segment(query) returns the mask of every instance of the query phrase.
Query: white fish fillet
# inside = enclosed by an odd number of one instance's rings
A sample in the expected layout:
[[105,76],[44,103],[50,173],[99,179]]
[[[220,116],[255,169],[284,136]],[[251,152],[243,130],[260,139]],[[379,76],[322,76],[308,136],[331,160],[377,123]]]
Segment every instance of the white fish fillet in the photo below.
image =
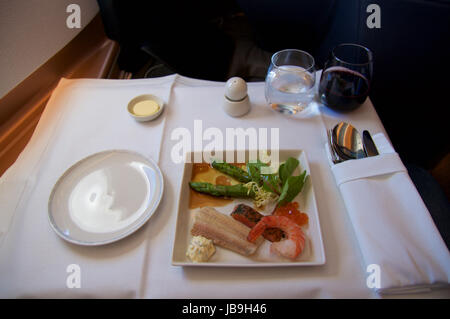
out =
[[247,238],[250,228],[237,221],[231,217],[223,214],[210,207],[205,207],[195,212],[193,228],[191,230],[191,235],[196,236],[200,235],[212,240],[213,240],[214,244],[246,256],[252,255],[257,249],[264,239],[260,238],[254,243],[249,242]]

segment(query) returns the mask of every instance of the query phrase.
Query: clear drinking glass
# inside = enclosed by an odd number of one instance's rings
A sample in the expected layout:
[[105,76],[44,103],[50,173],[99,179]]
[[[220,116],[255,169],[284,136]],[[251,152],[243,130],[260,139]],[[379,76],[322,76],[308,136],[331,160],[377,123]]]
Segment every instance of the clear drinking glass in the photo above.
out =
[[272,56],[265,82],[265,92],[266,100],[273,109],[283,113],[295,114],[306,109],[312,100],[315,94],[314,90],[315,82],[315,62],[313,57],[305,51],[293,49],[287,49],[277,52]]

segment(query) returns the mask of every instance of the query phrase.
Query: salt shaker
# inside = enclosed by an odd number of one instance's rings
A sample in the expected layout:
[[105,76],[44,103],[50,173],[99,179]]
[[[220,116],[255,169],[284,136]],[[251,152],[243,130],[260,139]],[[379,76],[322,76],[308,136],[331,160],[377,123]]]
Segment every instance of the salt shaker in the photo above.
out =
[[250,102],[247,93],[247,84],[242,78],[238,77],[232,77],[226,82],[224,99],[223,106],[224,109],[227,114],[234,117],[239,117],[244,115],[250,111]]

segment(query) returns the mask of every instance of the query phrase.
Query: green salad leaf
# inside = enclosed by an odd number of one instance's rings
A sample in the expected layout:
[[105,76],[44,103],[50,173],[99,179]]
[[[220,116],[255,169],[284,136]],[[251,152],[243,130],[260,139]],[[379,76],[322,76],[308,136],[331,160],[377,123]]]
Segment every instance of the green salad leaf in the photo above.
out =
[[249,177],[250,175],[251,180],[258,184],[258,186],[261,186],[262,184],[261,166],[269,166],[259,160],[255,161],[257,162],[251,162],[247,163],[247,170]]
[[301,191],[304,185],[306,178],[306,170],[304,170],[301,175],[297,176],[289,176],[286,181],[282,189],[281,194],[278,201],[278,206],[282,206],[292,201]]
[[281,186],[280,179],[278,175],[279,174],[265,174],[267,175],[262,175],[263,185],[263,189],[267,191],[272,192],[278,195],[281,193]]
[[286,162],[280,165],[279,170],[279,176],[282,186],[286,183],[287,179],[291,176],[297,167],[298,167],[299,163],[298,159],[291,157],[289,157],[286,161]]

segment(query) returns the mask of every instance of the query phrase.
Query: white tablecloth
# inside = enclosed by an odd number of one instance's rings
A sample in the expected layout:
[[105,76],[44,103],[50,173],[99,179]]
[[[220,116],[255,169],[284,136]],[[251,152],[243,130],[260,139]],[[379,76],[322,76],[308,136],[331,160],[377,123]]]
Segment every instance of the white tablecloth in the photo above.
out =
[[[316,103],[312,116],[305,118],[284,115],[273,111],[264,102],[264,83],[248,83],[252,110],[242,118],[231,118],[222,111],[224,83],[196,80],[176,75],[163,78],[125,81],[115,80],[63,80],[54,93],[30,142],[17,161],[0,179],[0,297],[80,297],[183,298],[370,298],[378,296],[366,285],[367,273],[343,202],[328,164],[323,146],[326,141],[325,126],[330,127],[341,120],[349,121],[361,130],[366,128],[372,133],[386,133],[369,99],[360,109],[348,114],[338,114]],[[316,196],[327,261],[324,266],[255,269],[175,267],[171,265],[171,257],[183,165],[172,163],[171,149],[178,141],[171,141],[171,132],[180,126],[193,132],[195,119],[202,120],[203,131],[210,127],[220,128],[224,133],[226,128],[279,128],[280,148],[301,148],[307,152]],[[126,239],[103,247],[81,247],[66,243],[53,232],[47,220],[47,203],[49,194],[56,180],[70,165],[90,154],[110,148],[132,149],[152,158],[158,162],[165,179],[164,195],[158,210],[144,227]],[[153,122],[137,123],[126,114],[126,104],[132,97],[144,93],[160,95],[168,103],[160,118]],[[67,268],[69,264],[78,264],[81,270],[81,288],[66,288]],[[449,289],[411,297],[450,297]]]

